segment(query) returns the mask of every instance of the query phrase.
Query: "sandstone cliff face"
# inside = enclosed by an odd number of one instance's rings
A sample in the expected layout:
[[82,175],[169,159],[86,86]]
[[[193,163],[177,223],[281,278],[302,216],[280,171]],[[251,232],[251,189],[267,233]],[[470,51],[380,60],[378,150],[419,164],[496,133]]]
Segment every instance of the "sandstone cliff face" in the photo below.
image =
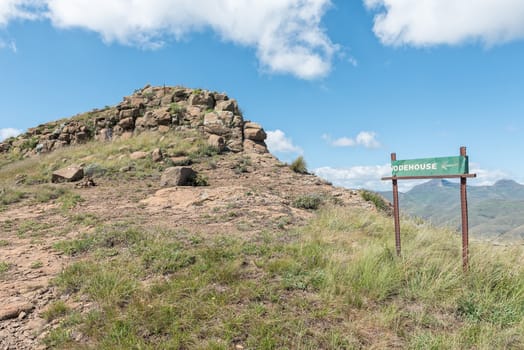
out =
[[119,138],[127,138],[144,131],[157,131],[163,133],[173,130],[197,129],[208,136],[211,144],[223,151],[257,153],[268,153],[265,142],[266,134],[260,125],[244,120],[236,100],[229,98],[226,94],[197,89],[192,89],[181,87],[154,87],[148,85],[124,98],[122,102],[115,106],[89,112],[67,119],[38,126],[15,138],[8,139],[0,144],[0,153],[15,152],[24,156],[47,153],[65,146],[85,143],[94,140],[104,142]]

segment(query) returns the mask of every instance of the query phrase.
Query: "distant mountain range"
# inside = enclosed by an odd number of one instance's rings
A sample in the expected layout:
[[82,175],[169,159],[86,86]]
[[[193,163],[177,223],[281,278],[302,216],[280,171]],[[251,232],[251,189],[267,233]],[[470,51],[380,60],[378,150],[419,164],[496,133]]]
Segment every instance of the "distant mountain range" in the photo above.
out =
[[[524,239],[524,186],[512,180],[501,180],[490,186],[468,186],[468,201],[470,233],[473,237],[510,239]],[[460,229],[461,220],[460,203],[460,184],[442,179],[435,179],[414,187],[406,193],[399,193],[399,199],[401,213],[419,217],[429,220],[436,225],[447,226]],[[392,201],[392,191],[380,192],[387,200]]]

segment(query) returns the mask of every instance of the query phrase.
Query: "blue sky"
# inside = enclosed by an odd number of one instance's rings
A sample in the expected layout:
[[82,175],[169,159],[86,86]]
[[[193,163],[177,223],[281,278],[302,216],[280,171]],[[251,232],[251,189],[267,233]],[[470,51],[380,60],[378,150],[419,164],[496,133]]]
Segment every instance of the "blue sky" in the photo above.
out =
[[[0,139],[38,124],[119,102],[122,97],[145,85],[177,85],[223,91],[238,100],[246,118],[261,123],[270,135],[268,143],[272,152],[285,162],[303,154],[311,170],[341,186],[389,189],[390,185],[378,179],[387,174],[390,152],[396,152],[399,159],[456,155],[462,145],[468,146],[472,170],[480,174],[471,184],[489,184],[501,178],[511,178],[524,183],[524,137],[524,2],[510,0],[425,0],[266,0],[0,0],[0,102]],[[405,189],[415,183],[403,183]]]

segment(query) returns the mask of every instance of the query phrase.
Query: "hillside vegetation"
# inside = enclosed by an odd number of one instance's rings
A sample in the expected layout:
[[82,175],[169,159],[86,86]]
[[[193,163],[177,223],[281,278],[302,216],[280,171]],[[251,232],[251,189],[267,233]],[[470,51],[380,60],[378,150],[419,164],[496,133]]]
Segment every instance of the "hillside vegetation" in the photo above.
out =
[[[263,141],[258,141],[258,152],[220,150],[209,143],[208,137],[196,122],[196,128],[145,131],[109,141],[88,141],[23,159],[10,153],[0,156],[0,343],[5,348],[108,349],[520,349],[524,347],[524,248],[517,246],[495,247],[477,240],[471,243],[470,272],[462,273],[460,237],[454,231],[436,228],[424,222],[407,219],[402,220],[403,257],[395,256],[392,220],[383,201],[370,193],[336,188],[306,171],[298,172],[264,151]],[[177,162],[192,166],[200,178],[190,186],[163,186],[160,181],[165,171]],[[73,164],[81,165],[93,182],[50,184],[52,171]],[[260,137],[262,128],[234,127]],[[154,160],[155,149],[160,149],[164,158]]]
[[[57,247],[71,253],[82,251],[83,259],[67,267],[54,281],[63,292],[84,295],[98,306],[85,315],[66,309],[60,326],[45,339],[47,344],[67,348],[80,346],[73,343],[71,336],[77,330],[89,336],[89,348],[164,348],[229,349],[235,343],[251,349],[348,349],[367,348],[468,349],[522,348],[524,344],[524,270],[520,264],[523,257],[521,250],[499,251],[481,244],[472,245],[471,271],[465,275],[461,271],[459,241],[453,233],[411,223],[406,226],[404,258],[396,259],[391,242],[391,227],[389,218],[363,211],[325,208],[305,227],[283,232],[268,231],[247,239],[232,237],[225,232],[210,239],[203,233],[183,231],[145,231],[135,228],[109,228],[96,235],[64,242]],[[106,258],[109,240],[116,241],[117,257]]]

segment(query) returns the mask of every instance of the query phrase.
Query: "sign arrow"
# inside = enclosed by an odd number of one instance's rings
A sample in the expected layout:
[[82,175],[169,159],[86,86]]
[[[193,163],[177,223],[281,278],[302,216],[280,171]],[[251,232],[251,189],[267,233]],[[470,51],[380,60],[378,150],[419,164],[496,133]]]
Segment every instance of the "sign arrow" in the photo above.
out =
[[443,163],[441,167],[444,170],[448,170],[450,168],[455,168],[459,166],[459,163],[453,163],[451,164],[447,163]]

